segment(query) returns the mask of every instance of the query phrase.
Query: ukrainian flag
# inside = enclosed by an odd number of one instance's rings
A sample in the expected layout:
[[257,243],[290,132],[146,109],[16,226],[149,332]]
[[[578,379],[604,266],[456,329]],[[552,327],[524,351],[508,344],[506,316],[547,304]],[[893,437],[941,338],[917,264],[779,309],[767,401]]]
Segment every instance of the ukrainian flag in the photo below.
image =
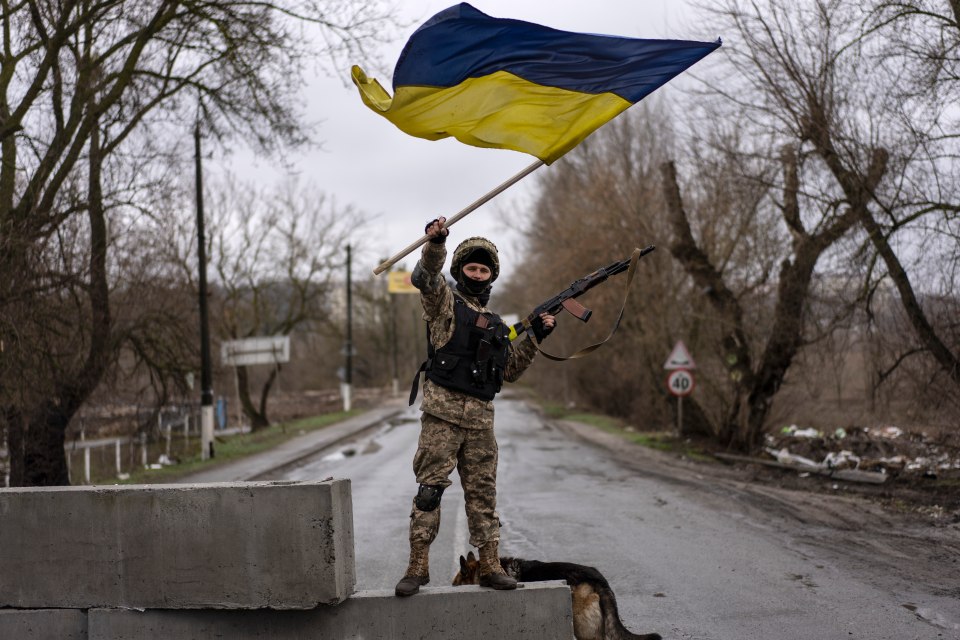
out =
[[568,32],[518,20],[493,18],[464,2],[438,13],[415,31],[403,50],[393,74],[393,97],[374,79],[368,78],[359,66],[352,67],[352,77],[365,104],[410,135],[433,140],[451,136],[472,146],[510,149],[530,154],[550,164],[582,141],[589,134],[719,47],[721,42],[638,39]]

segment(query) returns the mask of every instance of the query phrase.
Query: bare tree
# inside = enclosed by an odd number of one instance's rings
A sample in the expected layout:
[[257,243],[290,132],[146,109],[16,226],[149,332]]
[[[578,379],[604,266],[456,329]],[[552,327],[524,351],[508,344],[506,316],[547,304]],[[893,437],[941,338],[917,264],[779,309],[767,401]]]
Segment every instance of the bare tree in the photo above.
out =
[[[866,281],[863,298],[868,304],[878,298],[871,294],[886,277],[894,284],[920,344],[905,348],[903,354],[917,353],[916,346],[935,357],[945,375],[957,380],[957,351],[950,323],[933,311],[951,307],[930,294],[940,289],[942,299],[955,289],[956,250],[950,239],[949,219],[955,216],[955,136],[942,130],[952,116],[941,98],[956,87],[929,90],[931,79],[949,85],[955,36],[942,34],[953,18],[953,11],[926,12],[930,3],[881,3],[865,24],[860,6],[845,0],[824,0],[801,5],[773,0],[754,4],[733,0],[707,9],[721,20],[722,30],[736,33],[736,45],[727,51],[723,83],[713,82],[705,94],[723,97],[726,113],[746,115],[749,126],[747,154],[763,157],[765,149],[791,145],[794,169],[785,160],[781,206],[793,253],[778,275],[778,308],[772,334],[752,369],[757,386],[747,394],[748,417],[738,421],[748,437],[736,439],[741,447],[755,446],[762,431],[764,397],[776,392],[799,342],[811,328],[797,325],[807,303],[796,304],[809,294],[810,277],[796,279],[820,254],[827,258],[828,269],[850,273],[862,268]],[[927,32],[900,24],[896,35],[880,35],[894,22],[912,19],[926,23]],[[692,251],[686,261],[708,283],[710,270]],[[781,308],[793,279],[795,302]],[[742,353],[726,359],[742,366],[748,353],[740,346]],[[739,380],[752,380],[746,371],[730,374]],[[822,242],[831,239],[841,243],[827,251]],[[802,208],[796,207],[790,193],[800,193]],[[720,307],[735,296],[722,295],[715,303]],[[729,345],[742,345],[735,330]],[[927,74],[916,74],[918,65],[926,65]],[[945,272],[932,258],[944,258]],[[686,236],[681,224],[676,237]]]
[[[730,44],[698,71],[704,85],[683,101],[684,124],[654,126],[655,132],[673,129],[679,142],[657,147],[657,136],[640,126],[628,137],[617,136],[636,114],[627,114],[597,133],[545,174],[528,240],[530,252],[521,271],[542,286],[562,284],[571,274],[570,264],[597,264],[596,257],[638,228],[668,247],[681,272],[659,261],[654,282],[642,282],[655,293],[642,309],[633,306],[615,354],[596,355],[597,361],[560,365],[564,371],[549,370],[550,384],[573,377],[580,396],[624,417],[638,412],[624,407],[624,398],[639,399],[647,416],[661,416],[662,399],[637,391],[657,388],[658,361],[648,355],[683,337],[697,354],[699,390],[692,402],[697,431],[715,436],[725,447],[756,449],[778,412],[775,402],[785,384],[803,384],[810,372],[790,376],[804,350],[815,349],[805,363],[813,368],[819,356],[832,356],[835,363],[862,355],[825,353],[831,348],[868,349],[877,380],[893,380],[892,369],[910,361],[909,371],[920,371],[917,354],[940,352],[941,376],[953,375],[950,352],[956,353],[957,235],[954,134],[944,85],[934,93],[908,83],[899,91],[905,52],[892,57],[880,32],[889,26],[865,22],[862,7],[846,0],[729,2],[705,7]],[[866,304],[867,316],[890,327],[889,282],[906,302],[903,317],[922,338],[913,344],[889,339],[879,350],[873,337],[881,325],[862,327],[856,304]],[[953,41],[925,35],[942,54],[934,77],[949,81]],[[538,301],[530,284],[511,283],[510,296],[527,306]],[[923,62],[921,40],[906,28],[898,35],[916,46],[916,64]],[[623,166],[642,167],[654,162],[661,171],[623,172]],[[938,24],[948,24],[952,11],[941,10]],[[566,326],[550,342],[567,340]],[[619,368],[619,355],[631,361],[631,368]],[[649,214],[636,226],[636,210]]]
[[[753,344],[760,337],[744,323],[744,312],[738,295],[726,284],[723,272],[715,266],[706,252],[696,242],[690,228],[689,215],[683,204],[674,165],[669,162],[662,167],[667,211],[674,230],[670,251],[705,292],[723,327],[723,359],[731,382],[733,398],[729,411],[719,425],[718,433],[721,443],[742,450],[751,450],[761,445],[772,402],[784,381],[787,372],[804,341],[806,309],[815,268],[822,254],[854,227],[858,219],[855,207],[839,209],[827,208],[810,231],[805,227],[801,213],[799,196],[800,176],[795,148],[785,147],[783,154],[784,186],[780,208],[792,239],[790,254],[782,260],[777,278],[771,329],[757,358]],[[885,157],[879,156],[873,172],[875,184],[885,172]]]
[[[955,291],[957,252],[948,228],[956,225],[958,194],[955,175],[957,153],[955,116],[951,111],[951,96],[956,94],[957,45],[956,8],[924,2],[876,2],[865,22],[861,6],[842,0],[819,1],[804,9],[777,0],[744,8],[739,2],[730,2],[719,12],[744,40],[746,52],[736,60],[751,70],[765,96],[763,104],[774,105],[781,119],[820,160],[846,203],[857,212],[857,221],[872,249],[867,276],[891,279],[922,348],[934,358],[955,386],[960,380],[960,351],[944,339],[943,328],[935,325],[924,307],[923,295],[945,290]],[[824,34],[822,46],[804,51],[801,47],[809,30]],[[882,182],[873,173],[881,159],[890,171]]]
[[[334,200],[315,190],[301,187],[294,180],[283,184],[272,193],[228,181],[219,189],[212,205],[212,255],[215,269],[220,338],[232,340],[257,336],[290,335],[295,329],[329,330],[333,283],[345,261],[345,247],[350,236],[363,227],[364,219],[350,207],[339,207]],[[270,391],[281,369],[279,365],[270,371],[262,385],[257,403],[251,399],[249,370],[246,366],[236,367],[240,402],[254,429],[268,426],[267,403]]]
[[[300,73],[311,51],[323,56],[363,55],[366,43],[379,38],[388,24],[386,10],[377,2],[295,0],[264,3],[106,0],[67,0],[63,2],[34,1],[0,4],[3,52],[0,64],[0,335],[3,356],[0,371],[0,416],[10,444],[12,483],[27,485],[66,484],[67,478],[62,436],[70,419],[98,385],[120,351],[110,290],[118,265],[111,263],[111,231],[117,227],[117,212],[136,210],[148,202],[156,167],[175,154],[178,123],[194,121],[199,113],[207,127],[218,136],[239,135],[268,150],[305,141],[309,132],[294,106]],[[123,170],[147,160],[142,173]],[[309,45],[317,33],[320,52]]]
[[[955,177],[959,157],[960,122],[953,106],[960,95],[960,5],[955,1],[940,3],[918,0],[891,2],[883,0],[871,4],[861,37],[879,66],[887,70],[885,89],[895,97],[902,144],[893,149],[903,174],[893,187],[873,193],[876,204],[860,218],[875,251],[897,291],[903,308],[921,346],[939,365],[956,390],[960,393],[960,343],[956,339],[953,321],[938,322],[936,317],[944,302],[960,295],[960,250],[956,241],[960,228],[960,188]],[[836,175],[849,170],[840,159],[833,170]],[[925,294],[932,302],[924,304]]]
[[[744,288],[731,283],[722,257],[691,230],[690,219],[703,220],[721,212],[703,212],[704,205],[714,200],[695,179],[690,183],[701,211],[695,216],[684,206],[675,168],[669,164],[662,167],[668,214],[674,228],[671,251],[705,292],[724,329],[722,361],[731,385],[732,402],[721,419],[718,434],[723,444],[748,451],[761,445],[772,403],[801,347],[815,336],[808,321],[812,282],[822,257],[836,265],[839,241],[856,231],[888,170],[889,154],[882,146],[852,143],[880,125],[865,118],[884,99],[867,90],[871,77],[863,57],[849,46],[857,27],[854,10],[843,1],[827,1],[797,6],[783,2],[745,3],[732,0],[710,11],[721,19],[724,27],[735,30],[737,44],[726,53],[724,83],[710,83],[707,106],[716,122],[731,117],[744,125],[743,137],[734,144],[713,145],[715,141],[694,135],[695,146],[716,146],[734,172],[725,177],[758,185],[754,211],[771,208],[779,212],[780,224],[770,230],[776,235],[788,234],[789,243],[781,243],[780,268],[769,276],[770,321],[765,331],[757,332],[755,324],[744,322]],[[767,169],[750,170],[750,159],[764,159],[768,169],[780,164],[779,179]],[[845,171],[836,170],[841,157],[850,162]],[[739,199],[739,207],[751,202],[749,197]],[[779,159],[769,152],[780,148]]]

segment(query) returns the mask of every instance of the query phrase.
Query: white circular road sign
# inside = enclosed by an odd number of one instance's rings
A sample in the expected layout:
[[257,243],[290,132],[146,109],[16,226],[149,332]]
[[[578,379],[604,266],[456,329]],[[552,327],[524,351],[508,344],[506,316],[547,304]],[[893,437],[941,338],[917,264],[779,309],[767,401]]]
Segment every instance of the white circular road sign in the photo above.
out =
[[689,395],[693,390],[695,386],[695,382],[692,372],[684,369],[679,369],[671,371],[667,378],[667,386],[670,393],[675,396],[681,397]]

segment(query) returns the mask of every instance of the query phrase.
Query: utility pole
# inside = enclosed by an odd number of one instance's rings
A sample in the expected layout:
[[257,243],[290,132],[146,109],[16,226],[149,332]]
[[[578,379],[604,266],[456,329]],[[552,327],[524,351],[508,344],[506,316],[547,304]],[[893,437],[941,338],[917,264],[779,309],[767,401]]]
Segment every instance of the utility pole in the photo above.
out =
[[398,294],[392,293],[387,293],[390,299],[391,315],[391,320],[393,372],[392,395],[395,397],[399,395],[398,362],[398,346],[397,323],[397,304],[396,300]]
[[195,148],[196,198],[198,241],[200,321],[201,329],[201,459],[205,460],[214,457],[214,446],[213,433],[214,415],[208,309],[207,288],[207,262],[205,248],[201,155],[200,126],[198,121],[195,126],[194,134]]
[[347,319],[345,353],[346,359],[344,381],[342,386],[343,406],[345,412],[351,410],[352,405],[351,401],[352,389],[352,360],[353,352],[352,329],[352,286],[351,263],[351,246],[348,244],[346,248],[347,253],[346,266],[347,271],[346,284],[346,293]]

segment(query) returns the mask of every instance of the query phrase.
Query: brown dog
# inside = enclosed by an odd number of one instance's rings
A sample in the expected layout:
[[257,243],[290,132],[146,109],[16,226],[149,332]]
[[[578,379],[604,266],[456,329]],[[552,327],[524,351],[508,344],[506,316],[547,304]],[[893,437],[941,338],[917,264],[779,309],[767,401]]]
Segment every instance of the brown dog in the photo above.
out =
[[[661,640],[661,635],[654,633],[641,635],[635,634],[626,629],[620,620],[615,596],[606,579],[593,567],[569,563],[530,561],[517,558],[504,557],[499,560],[505,572],[520,582],[532,582],[556,580],[565,580],[572,590],[574,633],[576,640]],[[460,556],[460,570],[453,579],[454,586],[479,584],[479,562],[471,550],[466,557]]]

